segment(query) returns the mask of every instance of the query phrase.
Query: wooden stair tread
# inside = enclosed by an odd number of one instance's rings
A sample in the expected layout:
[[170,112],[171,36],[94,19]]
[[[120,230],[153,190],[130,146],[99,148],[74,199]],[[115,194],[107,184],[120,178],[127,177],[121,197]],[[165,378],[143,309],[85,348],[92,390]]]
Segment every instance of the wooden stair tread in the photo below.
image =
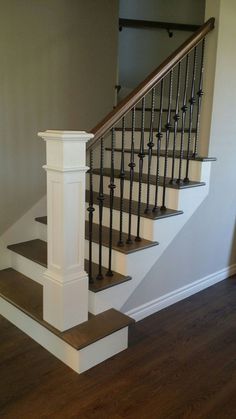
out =
[[88,321],[83,323],[64,332],[61,332],[53,327],[43,320],[43,287],[30,279],[11,268],[10,268],[0,271],[0,296],[7,301],[19,309],[66,342],[74,348],[78,350],[82,349],[95,342],[106,337],[115,332],[134,323],[134,320],[120,312],[114,309],[108,310],[95,316],[90,314]]
[[[153,220],[174,216],[178,215],[183,214],[183,211],[166,208],[165,210],[161,210],[159,207],[156,211],[150,211],[147,213],[145,213],[146,205],[145,203],[141,203],[141,207],[140,214],[141,212],[141,217],[146,218]],[[110,208],[110,197],[108,194],[104,194],[104,202],[103,200],[104,207]],[[120,211],[120,198],[115,196],[114,199],[114,209],[118,211]],[[137,215],[138,213],[138,202],[136,201],[132,201],[132,214]],[[128,213],[129,211],[129,200],[127,199],[123,199],[123,206],[124,212]],[[98,198],[99,194],[98,192],[94,192],[94,204],[98,203]],[[86,201],[88,204],[90,194],[89,190],[86,190]]]
[[[128,233],[123,233],[124,246],[120,246],[117,244],[119,240],[119,231],[114,229],[113,230],[113,241],[112,248],[122,253],[128,254],[151,247],[158,245],[158,242],[154,241],[147,240],[142,238],[142,241],[135,241],[135,236],[130,236],[133,242],[130,244],[125,244],[128,237]],[[109,247],[109,236],[110,228],[103,226],[103,238],[102,242],[105,247]],[[93,237],[92,241],[95,243],[99,243],[99,225],[94,223],[93,226]],[[89,223],[87,220],[85,223],[85,238],[89,241]],[[47,222],[47,217],[37,217],[35,220],[44,224],[48,223]],[[42,221],[39,219],[42,218]]]
[[[184,189],[193,187],[204,186],[205,184],[204,182],[190,181],[187,183],[179,184],[175,184],[177,183],[170,184],[170,178],[167,178],[167,180],[166,187],[174,189]],[[111,168],[104,168],[103,171],[104,176],[111,178],[110,177]],[[150,184],[155,185],[156,185],[156,176],[154,175],[150,175]],[[114,177],[119,179],[120,177],[120,170],[116,169],[114,171]],[[143,174],[142,179],[142,183],[147,183],[148,178],[147,174]],[[134,180],[135,182],[139,182],[139,173],[135,172],[134,173]],[[100,175],[100,169],[99,169],[94,168],[93,173],[96,175]],[[125,171],[125,179],[130,179],[130,171]],[[163,186],[163,177],[160,177],[160,186]]]
[[[191,156],[190,159],[190,160],[195,161],[205,162],[212,161],[216,161],[216,158],[214,157],[206,157],[198,156],[195,158]],[[176,150],[175,156],[177,159],[180,158],[180,151],[178,150]],[[169,150],[168,153],[168,157],[173,157],[173,150]],[[165,150],[160,150],[160,156],[163,157],[165,156]],[[152,151],[152,155],[155,156],[157,155],[157,150],[153,149]],[[131,149],[125,149],[124,152],[129,154],[131,153]],[[184,151],[183,156],[184,159],[187,159],[187,153],[188,152]],[[119,152],[123,151],[122,150],[121,148],[115,148],[114,151]],[[139,149],[135,149],[134,152],[135,154],[139,154]],[[148,155],[148,149],[145,149],[144,151],[145,155]],[[110,147],[106,147],[107,152],[108,151],[112,151]]]
[[[118,132],[122,132],[122,127],[115,127],[115,131]],[[127,127],[125,129],[126,132],[131,132],[133,128]],[[135,132],[141,132],[141,127],[136,127],[135,130]],[[145,127],[144,130],[144,132],[150,132],[150,127],[148,128]],[[178,134],[180,132],[182,132],[182,128],[180,126],[177,130]],[[185,129],[185,134],[188,134],[189,130],[187,126]],[[196,133],[196,128],[193,128],[191,132],[194,133]],[[171,127],[170,132],[174,132],[174,129],[172,125],[172,129]],[[163,135],[164,135],[166,131],[165,131],[164,127],[162,131]]]
[[[11,245],[8,246],[8,249],[46,268],[47,268],[47,243],[43,241],[38,239],[28,241]],[[89,284],[89,290],[94,292],[98,292],[116,285],[120,284],[129,280],[131,280],[131,276],[125,276],[113,271],[113,276],[106,276],[107,269],[103,267],[102,270],[104,277],[102,280],[96,280],[95,273],[99,272],[98,271],[98,265],[92,262],[92,270],[94,282]],[[88,273],[88,260],[85,260],[85,269]],[[46,217],[41,217],[44,224]],[[39,216],[38,221],[39,221],[40,217]]]

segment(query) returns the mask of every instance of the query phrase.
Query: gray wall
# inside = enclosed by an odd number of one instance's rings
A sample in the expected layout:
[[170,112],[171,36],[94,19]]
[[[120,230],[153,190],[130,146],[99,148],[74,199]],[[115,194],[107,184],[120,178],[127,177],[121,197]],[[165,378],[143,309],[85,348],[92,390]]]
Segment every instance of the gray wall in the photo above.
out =
[[45,162],[45,144],[36,135],[39,130],[52,129],[65,129],[86,130],[92,128],[113,106],[116,71],[118,32],[118,0],[38,0],[0,0],[0,142],[0,234],[45,194],[45,174],[41,167]]
[[[119,82],[123,88],[123,95],[128,90],[133,88],[140,82],[188,37],[192,34],[189,32],[173,31],[174,35],[171,39],[165,30],[156,30],[142,29],[124,28],[119,35]],[[181,23],[201,24],[204,20],[204,14],[205,0],[124,0],[120,0],[120,17],[125,18],[161,21],[167,21]]]
[[[211,34],[208,40],[208,48],[214,48],[218,36],[216,63],[216,72],[214,68],[215,60],[207,63],[211,68],[211,80],[214,92],[207,91],[212,97],[212,116],[210,107],[205,108],[206,117],[211,124],[210,129],[209,155],[217,157],[218,161],[213,164],[210,185],[210,192],[208,197],[174,240],[161,258],[150,271],[144,280],[135,291],[123,308],[127,311],[172,291],[236,263],[236,171],[235,167],[236,145],[236,128],[235,109],[236,87],[235,69],[236,63],[235,49],[236,29],[235,23],[236,13],[236,0],[207,0],[206,17],[215,16],[217,20],[215,31]],[[202,140],[207,141],[203,133]]]

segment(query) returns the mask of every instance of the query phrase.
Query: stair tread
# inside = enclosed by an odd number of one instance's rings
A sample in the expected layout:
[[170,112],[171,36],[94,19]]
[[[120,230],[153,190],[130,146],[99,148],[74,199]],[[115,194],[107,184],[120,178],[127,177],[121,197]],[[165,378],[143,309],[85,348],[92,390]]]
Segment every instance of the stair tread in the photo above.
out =
[[[39,239],[36,239],[28,241],[11,245],[8,246],[8,249],[46,268],[47,268],[47,243]],[[107,269],[103,267],[102,270],[104,277],[102,280],[96,280],[94,275],[94,282],[89,284],[89,290],[95,292],[103,291],[103,290],[130,280],[131,280],[131,276],[125,276],[119,273],[113,271],[113,276],[106,276]],[[98,272],[98,265],[92,262],[92,272]],[[88,271],[88,260],[85,260],[85,270]],[[41,217],[44,224],[46,217]]]
[[[178,184],[174,183],[172,184],[168,183],[170,182],[170,178],[167,178],[167,180],[166,187],[174,189],[184,189],[193,187],[204,186],[205,184],[204,182],[192,181],[187,182],[189,183]],[[111,168],[104,168],[103,171],[104,176],[110,177]],[[150,184],[155,185],[156,185],[156,176],[154,175],[150,175]],[[116,178],[120,178],[120,170],[116,169],[114,171],[114,177]],[[148,176],[144,172],[142,179],[143,183],[147,183]],[[139,181],[139,173],[135,172],[134,173],[134,181],[137,182]],[[95,175],[99,175],[101,170],[96,168],[92,171]],[[130,177],[130,171],[125,171],[125,179],[129,179]],[[163,184],[163,177],[160,177],[160,186],[164,185]]]
[[[142,203],[141,204],[141,210],[140,208],[141,217],[146,218],[153,220],[169,217],[183,214],[183,212],[184,211],[167,208],[165,210],[161,210],[159,207],[156,211],[150,211],[146,213],[145,214],[146,204]],[[129,200],[127,199],[123,199],[123,209],[125,213],[129,213]],[[114,199],[114,209],[118,211],[120,210],[120,198],[115,196]],[[137,215],[138,211],[138,202],[136,201],[132,201],[132,214]],[[110,208],[110,197],[108,194],[104,194],[104,207]],[[98,203],[98,198],[99,194],[98,192],[94,192],[94,203]],[[90,191],[86,190],[86,202],[89,202]]]
[[[151,247],[158,245],[158,242],[145,239],[140,240],[142,241],[135,241],[135,236],[130,236],[133,242],[130,244],[125,244],[128,237],[128,233],[123,233],[124,246],[120,246],[117,244],[119,240],[119,231],[114,229],[113,230],[113,241],[112,248],[122,253],[128,254]],[[110,228],[103,226],[103,238],[102,242],[105,247],[109,247],[109,236]],[[92,241],[95,243],[99,243],[99,225],[95,223],[93,225],[93,236]],[[89,223],[87,220],[85,223],[85,237],[88,241],[89,237]],[[47,224],[47,217],[38,217],[35,220],[44,224]],[[41,219],[42,218],[42,222]]]
[[43,320],[43,287],[39,284],[30,279],[11,268],[0,271],[0,296],[7,301],[19,309],[66,342],[71,346],[77,350],[84,348],[93,343],[117,331],[134,323],[134,320],[120,312],[114,309],[110,309],[97,315],[93,315],[89,314],[89,320],[64,332],[61,332]]
[[[206,157],[198,156],[195,158],[191,156],[189,160],[204,162],[212,161],[216,161],[216,158],[214,157]],[[168,153],[168,157],[173,157],[173,150],[169,150]],[[180,151],[178,150],[176,150],[175,157],[178,158],[180,157]],[[163,157],[165,156],[165,150],[160,150],[160,156]],[[157,150],[153,149],[152,151],[152,155],[155,156],[157,155]],[[125,153],[131,153],[131,149],[128,148],[124,150]],[[184,159],[187,159],[187,153],[188,152],[184,151],[183,156]],[[115,148],[114,151],[119,152],[120,152],[123,150],[120,148]],[[135,149],[133,153],[137,154],[139,153],[139,149]],[[145,155],[148,155],[148,149],[145,149],[144,151]],[[107,152],[108,151],[112,151],[110,147],[106,147]]]
[[[122,127],[115,127],[115,131],[118,132],[122,132]],[[132,130],[132,128],[130,127],[126,127],[125,130],[127,132],[131,132]],[[141,132],[141,127],[136,127],[135,130],[135,132]],[[144,130],[144,132],[150,132],[150,127],[148,128],[145,127]],[[185,130],[185,134],[188,134],[189,129],[186,126]],[[196,133],[196,128],[192,128],[191,132],[194,133]],[[181,127],[177,129],[177,132],[182,132],[182,128]],[[172,127],[170,130],[170,132],[174,132],[174,128]],[[163,127],[162,133],[165,134],[165,130]]]

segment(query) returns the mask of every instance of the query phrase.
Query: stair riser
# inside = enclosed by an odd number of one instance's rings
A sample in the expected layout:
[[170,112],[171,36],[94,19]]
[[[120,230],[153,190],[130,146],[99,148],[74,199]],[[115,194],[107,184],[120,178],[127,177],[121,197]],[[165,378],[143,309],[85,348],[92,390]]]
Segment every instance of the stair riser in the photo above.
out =
[[[117,147],[121,147],[122,143],[122,133],[120,132],[116,132],[115,139],[115,146]],[[134,147],[139,149],[140,145],[140,142],[141,132],[135,132],[134,137]],[[125,148],[130,148],[131,146],[131,132],[127,132],[125,135]],[[149,134],[148,132],[144,132],[144,148],[147,149],[147,145],[149,141]],[[170,132],[169,145],[169,149],[173,149],[173,144],[174,134]],[[181,135],[181,133],[178,133],[177,136],[176,145],[176,149],[180,149]],[[164,149],[165,147],[166,139],[166,135],[164,132],[163,135],[161,142],[161,148]],[[184,137],[184,147],[185,151],[187,149],[188,135],[189,134],[185,134]],[[155,133],[153,138],[154,144],[154,149],[156,149],[157,145],[157,139],[155,135]],[[108,137],[106,141],[106,145],[110,148],[111,142]],[[192,134],[192,140],[195,136],[195,134]]]
[[[149,240],[153,240],[153,223],[156,221],[141,217],[140,224],[140,234],[142,238]],[[120,225],[120,212],[116,210],[113,210],[113,228],[119,231]],[[109,228],[110,224],[110,209],[104,207],[103,212],[103,225]],[[129,219],[128,213],[123,212],[123,232],[128,233]],[[137,216],[132,213],[132,219],[131,234],[136,236],[137,226]],[[93,214],[94,216],[93,221],[99,225],[99,207],[96,205],[94,205],[95,210]],[[86,221],[89,217],[88,211],[86,211]]]
[[[179,190],[171,188],[166,188],[166,207],[174,209],[182,209],[178,208],[178,204]],[[138,201],[139,191],[139,183],[134,181],[133,186],[133,200]],[[130,182],[127,180],[125,180],[124,185],[124,198],[129,199],[130,187]],[[110,178],[104,175],[104,193],[109,195],[110,191],[108,186],[110,182]],[[150,185],[150,204],[154,204],[155,196],[155,191],[156,189],[154,185]],[[142,183],[142,197],[141,201],[146,204],[147,190],[147,185]],[[99,175],[94,175],[94,181],[93,183],[94,187],[94,191],[99,192]],[[115,196],[120,196],[120,180],[116,178],[115,181],[116,188],[115,189]],[[158,205],[162,205],[162,194],[163,188],[159,186],[158,199]],[[87,175],[87,188],[89,188],[89,179]]]
[[[196,161],[190,161],[189,168],[189,174],[188,176],[190,180],[201,181],[201,170],[202,162]],[[151,160],[151,174],[154,175],[156,174],[157,158],[154,154]],[[167,158],[167,176],[170,177],[172,176],[172,165],[173,163],[172,158]],[[115,169],[120,170],[120,166],[121,152],[115,152]],[[124,166],[126,171],[129,170],[130,157],[130,153],[124,153]],[[179,178],[179,165],[180,159],[175,159],[174,172],[174,178]],[[159,174],[163,176],[164,170],[165,161],[164,157],[160,157],[159,164]],[[148,173],[148,156],[146,155],[143,160],[143,173]],[[187,161],[182,159],[182,164],[181,177],[184,178],[186,173],[186,165]],[[135,154],[134,159],[136,166],[135,171],[138,171],[139,165],[139,158],[137,154]],[[110,151],[106,151],[106,161],[109,162],[110,158]]]
[[11,267],[17,271],[38,283],[42,285],[43,285],[43,275],[45,271],[44,267],[16,253],[9,250],[10,257],[11,263]]

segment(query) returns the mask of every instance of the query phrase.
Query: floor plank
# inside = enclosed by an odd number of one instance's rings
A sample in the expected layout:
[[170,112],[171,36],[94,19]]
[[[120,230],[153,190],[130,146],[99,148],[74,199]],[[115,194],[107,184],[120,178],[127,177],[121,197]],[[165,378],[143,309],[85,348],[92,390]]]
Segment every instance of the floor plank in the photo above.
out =
[[0,368],[1,372],[0,389],[0,417],[10,419],[22,418],[27,419],[36,418],[106,418],[165,419],[200,418],[215,419],[236,418],[236,276],[235,276],[164,310],[138,323],[131,328],[129,349],[102,364],[79,376],[18,330],[4,319],[0,317]]

